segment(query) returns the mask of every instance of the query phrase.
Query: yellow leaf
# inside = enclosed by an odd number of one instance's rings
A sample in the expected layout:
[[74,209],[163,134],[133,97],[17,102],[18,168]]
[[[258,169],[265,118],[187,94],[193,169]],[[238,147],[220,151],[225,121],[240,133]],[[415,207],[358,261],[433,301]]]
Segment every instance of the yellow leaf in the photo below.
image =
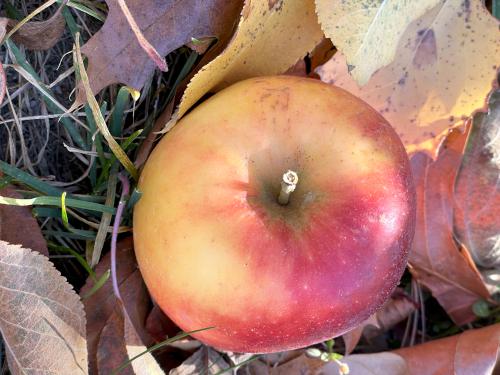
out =
[[247,78],[258,76],[279,74],[285,71],[297,61],[309,52],[321,41],[323,34],[318,23],[313,0],[298,1],[294,0],[246,0],[238,28],[231,42],[219,56],[201,69],[199,73],[193,77],[184,94],[178,110],[178,118],[182,117],[202,96],[209,92],[217,91],[228,85]]
[[411,22],[422,16],[444,0],[426,0],[412,1],[390,0],[371,0],[367,2],[356,0],[343,1],[339,0],[316,0],[318,17],[325,34],[342,53],[346,57],[347,63],[350,67],[350,73],[360,86],[366,84],[375,71],[393,61],[395,57],[398,44],[402,35]]
[[323,81],[337,85],[365,100],[381,113],[393,126],[399,134],[408,150],[426,149],[431,152],[435,150],[437,137],[447,131],[450,127],[458,125],[475,110],[484,106],[485,100],[495,77],[500,55],[499,22],[491,16],[479,0],[471,0],[467,2],[459,0],[447,0],[427,13],[416,21],[412,22],[400,39],[395,60],[389,65],[378,70],[364,87],[360,88],[349,74],[345,57],[338,53],[327,63],[317,70]]

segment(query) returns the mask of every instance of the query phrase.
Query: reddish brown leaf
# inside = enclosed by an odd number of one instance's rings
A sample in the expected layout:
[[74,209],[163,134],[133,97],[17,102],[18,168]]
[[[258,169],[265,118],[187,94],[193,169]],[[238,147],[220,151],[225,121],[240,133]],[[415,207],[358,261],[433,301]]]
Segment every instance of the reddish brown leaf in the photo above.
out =
[[0,332],[3,338],[10,370],[13,375],[33,373],[61,375],[72,374],[88,374],[87,353],[85,338],[85,315],[79,297],[46,257],[27,249],[0,241]]
[[410,370],[410,374],[421,375],[444,375],[451,374],[464,375],[495,374],[498,372],[493,372],[499,356],[500,338],[500,324],[494,325],[474,330],[469,330],[461,334],[443,339],[433,341],[412,347],[397,350],[393,353],[400,355],[405,359]]
[[[230,36],[240,10],[242,6],[241,1],[234,1],[212,0],[208,1],[196,0],[183,0],[179,1],[169,0],[162,1],[146,0],[128,0],[127,5],[140,30],[149,43],[163,56],[175,49],[191,41],[192,37],[199,38],[207,36],[216,36],[221,42],[227,40]],[[109,7],[108,16],[102,28],[83,46],[82,51],[89,59],[88,73],[91,87],[94,94],[112,83],[122,83],[139,90],[154,71],[155,64],[144,51],[141,47],[117,3],[117,0],[106,0]]]
[[349,354],[354,350],[362,336],[363,332],[367,326],[373,326],[377,328],[380,328],[377,318],[376,314],[374,314],[364,321],[358,326],[344,334],[345,335],[341,335],[345,345],[345,355]]
[[452,227],[452,195],[456,172],[461,160],[466,135],[454,130],[447,138],[441,148],[438,158],[434,163],[426,154],[418,153],[412,157],[411,161],[417,192],[417,225],[409,260],[410,270],[419,283],[428,288],[454,321],[460,325],[474,320],[475,316],[472,311],[471,307],[475,301],[481,298],[489,298],[489,294],[477,270],[474,266],[465,248],[458,248],[453,238]]
[[496,267],[500,265],[500,222],[499,218],[500,208],[500,90],[495,90],[489,98],[489,113],[479,112],[473,118],[471,133],[467,141],[467,146],[455,184],[454,215],[455,233],[470,251],[477,264],[486,267]]
[[160,342],[179,333],[181,329],[175,325],[175,323],[170,320],[156,304],[155,304],[149,313],[147,317],[145,327],[147,331],[156,342]]
[[[13,206],[9,205],[0,205],[0,239],[13,244],[19,244],[48,256],[48,252],[47,245],[36,219],[32,215],[30,208],[26,207]],[[0,196],[16,198],[23,198],[10,186],[0,190]]]
[[[134,255],[132,238],[128,238],[120,242],[117,247],[117,278],[124,303],[129,315],[141,338],[146,345],[150,345],[153,341],[144,328],[145,319],[151,303],[145,286],[140,275]],[[113,292],[111,282],[109,281],[94,294],[84,301],[84,305],[87,316],[87,341],[90,367],[93,372],[97,372],[97,348],[108,347],[104,344],[99,342],[101,334],[106,325],[113,319],[112,315],[119,306]],[[96,268],[96,274],[98,278],[110,268],[110,255],[106,254]],[[81,295],[85,295],[93,286],[93,282],[89,279],[81,291]],[[100,356],[114,355],[113,348],[107,348],[112,354],[100,352]],[[119,336],[114,339],[119,340]]]

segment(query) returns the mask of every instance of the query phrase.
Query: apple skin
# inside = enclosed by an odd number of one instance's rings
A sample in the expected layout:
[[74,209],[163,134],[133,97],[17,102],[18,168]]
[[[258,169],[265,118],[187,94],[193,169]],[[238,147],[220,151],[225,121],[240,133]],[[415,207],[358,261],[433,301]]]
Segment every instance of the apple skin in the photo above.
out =
[[[207,100],[182,119],[159,143],[148,160],[140,178],[139,186],[142,196],[134,210],[134,238],[137,260],[149,291],[163,311],[185,331],[215,327],[192,336],[220,350],[253,353],[267,353],[303,347],[343,334],[370,316],[389,298],[404,270],[415,227],[415,193],[407,154],[398,136],[384,118],[364,102],[341,89],[307,78],[276,76],[245,80],[227,88]],[[300,181],[286,206],[277,203],[282,175],[289,169],[296,171]]]

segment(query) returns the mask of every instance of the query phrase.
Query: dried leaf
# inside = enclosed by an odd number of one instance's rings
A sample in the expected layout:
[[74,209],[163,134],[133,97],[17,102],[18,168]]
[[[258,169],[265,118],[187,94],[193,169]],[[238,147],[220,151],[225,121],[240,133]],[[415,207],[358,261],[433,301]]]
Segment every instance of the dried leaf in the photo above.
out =
[[500,335],[500,324],[496,324],[479,329],[469,330],[461,334],[438,340],[433,341],[412,347],[400,349],[393,352],[403,357],[406,361],[411,374],[425,375],[444,374],[469,375],[474,374],[495,374],[494,369],[499,357]]
[[170,371],[169,375],[195,375],[202,374],[206,375],[217,374],[224,370],[228,369],[231,366],[223,359],[219,353],[209,347],[204,346],[197,351],[178,367]]
[[[124,303],[130,317],[138,331],[141,338],[146,345],[150,345],[153,341],[144,328],[144,323],[150,304],[150,299],[138,269],[133,250],[133,242],[131,238],[126,238],[117,245],[117,278]],[[83,302],[87,316],[87,341],[91,373],[97,373],[97,364],[98,344],[102,350],[98,355],[108,358],[114,354],[113,349],[98,340],[103,340],[102,332],[107,324],[114,325],[119,317],[112,317],[118,305],[112,289],[111,282],[107,281],[99,290]],[[109,252],[101,261],[95,270],[98,280],[110,267],[110,257]],[[79,294],[84,295],[93,287],[93,281],[89,278]],[[118,341],[120,336],[114,336],[114,341]],[[104,353],[104,349],[112,353]],[[123,319],[121,324],[123,329]]]
[[345,345],[345,353],[346,355],[350,354],[354,350],[362,336],[364,329],[368,326],[380,327],[377,318],[376,314],[374,314],[364,321],[358,326],[342,335],[343,340]]
[[428,288],[454,321],[459,325],[472,321],[475,317],[471,308],[474,302],[481,298],[489,298],[489,294],[479,274],[465,248],[458,248],[453,238],[452,223],[453,186],[457,169],[460,164],[462,151],[466,136],[458,131],[453,131],[443,145],[437,160],[433,162],[428,156],[422,153],[418,153],[411,158],[411,163],[417,191],[417,224],[413,243],[409,258],[410,270],[419,283]]
[[[183,0],[179,1],[169,0],[160,1],[150,0],[127,0],[128,7],[144,36],[161,55],[166,55],[173,50],[191,41],[192,37],[216,36],[221,41],[228,39],[230,35],[241,6],[241,1],[205,0]],[[155,69],[155,64],[142,49],[121,10],[118,5],[117,0],[107,0],[109,11],[107,18],[102,28],[82,47],[82,51],[89,59],[88,72],[91,87],[94,94],[110,84],[121,83],[134,88],[140,90]]]
[[[443,1],[419,19],[411,23],[399,40],[395,60],[390,64],[378,70],[364,87],[360,88],[349,74],[345,56],[338,53],[326,64],[317,70],[322,80],[343,88],[366,101],[381,113],[395,128],[409,151],[419,148],[433,152],[441,141],[435,138],[450,127],[461,124],[463,117],[468,117],[474,110],[483,107],[485,98],[490,90],[500,59],[499,22],[490,15],[480,0],[448,0]],[[467,50],[467,58],[463,55]]]
[[243,79],[258,76],[282,73],[313,49],[322,40],[323,34],[317,22],[313,0],[298,1],[288,0],[269,1],[265,0],[246,0],[237,31],[227,48],[216,58],[200,70],[192,79],[185,92],[178,110],[178,118],[182,117],[193,105],[207,93],[217,91],[224,87]]
[[[0,205],[0,240],[8,242],[12,244],[18,244],[22,246],[39,252],[44,255],[48,256],[48,252],[47,245],[36,219],[32,216],[31,209],[27,207],[23,207],[7,205]],[[0,190],[0,196],[16,198],[23,198],[10,186]]]
[[388,0],[384,1],[376,0],[367,3],[356,0],[345,1],[337,0],[316,0],[317,11],[319,20],[326,35],[344,55],[349,66],[351,76],[361,85],[366,84],[374,72],[393,61],[395,57],[400,38],[411,22],[419,18],[443,1],[439,0],[402,1],[398,0]]
[[35,368],[37,373],[58,374],[88,374],[84,311],[78,295],[48,260],[46,257],[27,249],[0,241],[0,327],[6,350],[10,371],[14,374],[32,373]]
[[473,117],[471,133],[467,141],[467,145],[460,169],[455,183],[454,216],[454,222],[455,232],[460,241],[467,247],[476,263],[484,267],[500,267],[500,222],[499,218],[500,208],[500,90],[495,90],[489,98],[489,113],[480,112]]
[[[31,21],[21,26],[21,28],[12,35],[12,38],[16,43],[24,45],[27,49],[36,50],[46,50],[51,48],[59,41],[65,30],[65,21],[62,12],[62,6],[60,6],[56,12],[48,19],[44,21]],[[16,20],[8,19],[8,24],[7,29],[9,30],[15,27],[19,23]]]
[[[179,333],[181,329],[175,325],[175,323],[170,320],[156,304],[155,304],[147,316],[145,324],[145,328],[151,337],[157,342],[163,341],[168,337],[174,336]],[[191,341],[197,341],[195,340],[190,340]]]

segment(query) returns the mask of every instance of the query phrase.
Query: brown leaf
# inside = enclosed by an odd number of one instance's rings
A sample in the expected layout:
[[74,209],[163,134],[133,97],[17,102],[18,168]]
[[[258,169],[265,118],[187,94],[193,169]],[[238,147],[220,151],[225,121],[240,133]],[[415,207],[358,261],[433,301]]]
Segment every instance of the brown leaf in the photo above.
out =
[[13,375],[20,374],[34,373],[35,369],[37,373],[58,374],[88,374],[84,311],[78,295],[48,260],[46,257],[27,249],[0,241],[0,331],[3,337],[10,369]]
[[[166,55],[173,50],[191,41],[192,37],[199,38],[207,36],[216,36],[222,42],[228,39],[230,35],[241,6],[241,1],[205,0],[183,0],[179,1],[169,0],[160,1],[150,0],[128,0],[127,5],[144,36],[161,55]],[[88,73],[93,93],[97,93],[103,88],[114,83],[122,83],[139,90],[154,71],[155,64],[142,49],[117,3],[117,0],[107,0],[109,11],[107,19],[101,29],[82,47],[82,51],[89,59]]]
[[[119,368],[124,363],[142,353],[147,349],[135,328],[128,314],[124,314],[123,310],[117,306],[101,333],[97,353],[97,365],[99,374],[108,374]],[[134,360],[120,371],[120,374],[141,375],[165,375],[151,353],[145,353]]]
[[225,50],[196,74],[188,85],[178,109],[178,118],[182,117],[191,107],[207,93],[214,92],[243,79],[257,76],[279,74],[284,72],[313,49],[324,37],[317,21],[313,0],[300,1],[288,0],[269,1],[265,0],[246,0],[237,30],[233,38]]
[[343,340],[345,345],[345,355],[350,354],[354,350],[362,336],[364,329],[368,326],[380,327],[377,318],[376,314],[374,314],[364,321],[358,326],[342,335]]
[[494,369],[499,356],[500,336],[500,323],[479,329],[469,330],[461,334],[415,346],[397,350],[393,353],[400,355],[405,359],[412,375],[436,375],[441,374],[472,375],[495,374]]
[[[440,143],[434,139],[439,135],[446,132],[449,127],[462,124],[463,117],[469,117],[475,110],[484,106],[484,99],[490,91],[500,59],[500,41],[498,28],[499,22],[487,11],[481,0],[459,1],[443,1],[416,21],[412,22],[403,34],[390,34],[399,40],[394,61],[388,65],[376,71],[366,86],[360,88],[348,72],[349,68],[344,55],[337,54],[326,64],[317,70],[322,80],[343,88],[366,101],[381,113],[395,128],[409,151],[419,148],[433,152]],[[357,16],[352,14],[346,19],[351,22],[353,37],[357,37],[354,33],[358,25],[351,19]],[[362,10],[356,15],[361,19],[367,10]],[[370,49],[376,53],[379,49],[370,44]],[[352,1],[360,8],[365,3]],[[360,20],[361,27],[367,24]],[[417,4],[421,2],[407,2]],[[366,34],[368,39],[371,34]]]
[[455,232],[460,241],[465,244],[477,264],[484,267],[500,267],[500,222],[499,218],[500,206],[500,90],[496,89],[489,98],[489,113],[480,112],[475,115],[472,122],[472,127],[463,159],[455,184],[454,215],[454,224]]
[[[131,238],[126,238],[117,245],[117,279],[125,306],[129,315],[141,338],[146,345],[150,345],[154,342],[144,328],[144,324],[151,302],[137,266],[133,249],[133,242]],[[99,352],[100,356],[107,357],[114,354],[113,349],[100,342],[101,333],[107,324],[116,324],[117,317],[112,317],[119,305],[113,293],[111,282],[107,281],[99,290],[84,301],[84,305],[87,316],[87,340],[90,368],[94,374],[97,370],[97,364],[98,344],[101,350],[107,349],[110,353]],[[109,253],[101,260],[96,269],[96,274],[98,278],[110,268],[110,255]],[[84,295],[93,287],[93,282],[89,279],[81,291],[80,295]],[[121,336],[115,337],[115,341],[119,340]],[[121,322],[123,328],[123,318]]]
[[[7,205],[0,205],[0,239],[13,244],[19,244],[25,247],[39,252],[44,255],[48,256],[48,252],[47,245],[36,219],[32,216],[31,209],[27,207],[23,207]],[[0,196],[4,196],[14,198],[23,198],[11,187],[0,189]]]
[[[42,21],[31,21],[25,24],[16,32],[12,36],[12,38],[16,43],[24,45],[27,49],[36,50],[46,50],[52,48],[60,39],[65,29],[65,21],[62,12],[62,5],[48,20]],[[7,29],[9,30],[17,25],[18,21],[9,19]]]
[[168,318],[159,307],[155,304],[149,313],[146,320],[145,327],[147,331],[156,342],[160,342],[164,340],[168,337],[172,337],[179,333],[181,329],[175,325],[175,323]]
[[228,369],[231,366],[223,359],[219,353],[209,347],[205,346],[197,351],[178,367],[170,371],[168,375],[195,375],[202,374],[206,375],[217,374],[224,370]]
[[458,248],[453,238],[452,227],[452,193],[457,169],[460,163],[466,135],[454,130],[446,139],[435,163],[425,153],[418,153],[411,158],[411,162],[417,193],[417,224],[413,243],[409,258],[410,270],[419,283],[428,288],[458,326],[476,319],[471,307],[475,301],[481,298],[489,298],[489,294],[479,274],[465,248]]

